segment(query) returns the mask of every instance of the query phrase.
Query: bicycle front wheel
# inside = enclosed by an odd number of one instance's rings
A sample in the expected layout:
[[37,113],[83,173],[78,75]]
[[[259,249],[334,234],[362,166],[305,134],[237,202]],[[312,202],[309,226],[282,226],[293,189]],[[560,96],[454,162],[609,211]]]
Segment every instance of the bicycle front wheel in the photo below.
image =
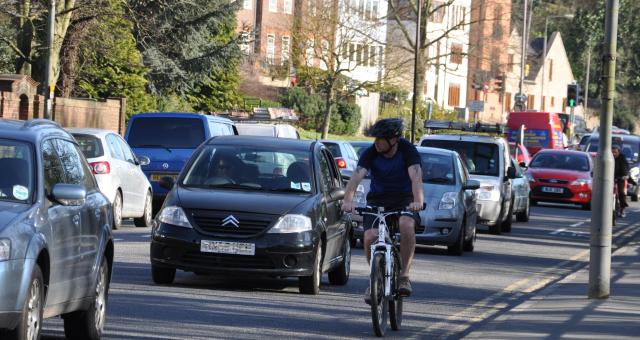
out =
[[372,321],[375,334],[380,337],[383,336],[386,330],[388,311],[388,300],[384,293],[385,287],[385,258],[383,253],[375,253],[372,259],[372,264],[370,278],[371,303]]
[[398,254],[394,252],[394,265],[392,275],[393,275],[391,280],[392,284],[391,290],[392,294],[389,300],[389,315],[391,327],[392,330],[396,331],[400,329],[402,321],[403,303],[403,297],[397,292],[398,286],[398,280],[400,276],[401,264]]

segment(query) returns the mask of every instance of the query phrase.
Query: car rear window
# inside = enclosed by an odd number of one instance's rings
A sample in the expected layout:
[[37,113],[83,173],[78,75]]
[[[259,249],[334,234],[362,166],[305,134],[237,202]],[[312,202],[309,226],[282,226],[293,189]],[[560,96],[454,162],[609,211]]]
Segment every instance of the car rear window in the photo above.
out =
[[104,155],[104,151],[100,139],[94,136],[90,135],[76,134],[72,134],[78,143],[81,150],[86,158],[95,158],[100,157]]
[[257,125],[241,124],[237,124],[236,127],[238,129],[238,133],[241,135],[266,136],[269,137],[275,137],[275,128],[272,126]]
[[204,122],[202,120],[193,118],[180,118],[146,117],[133,119],[132,124],[127,139],[130,146],[134,148],[160,148],[191,149],[195,148],[205,140]]
[[421,146],[425,146],[451,150],[458,152],[462,161],[466,164],[470,174],[478,175],[499,176],[499,149],[497,144],[476,142],[437,140],[431,140],[427,139],[422,142]]
[[340,152],[340,147],[339,145],[335,143],[331,143],[323,142],[323,143],[331,153],[334,157],[343,157],[341,151]]
[[564,170],[577,171],[581,171],[583,172],[590,171],[589,158],[585,155],[566,154],[544,153],[539,153],[534,157],[529,166],[531,168],[540,168]]

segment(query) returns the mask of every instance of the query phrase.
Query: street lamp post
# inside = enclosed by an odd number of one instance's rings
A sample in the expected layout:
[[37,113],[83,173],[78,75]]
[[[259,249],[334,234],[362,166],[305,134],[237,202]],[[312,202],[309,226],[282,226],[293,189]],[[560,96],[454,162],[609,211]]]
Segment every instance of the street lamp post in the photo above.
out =
[[544,96],[544,92],[546,73],[546,61],[548,33],[548,27],[549,19],[562,18],[571,19],[575,18],[573,14],[565,14],[567,15],[551,16],[547,16],[545,20],[545,27],[543,41],[542,70],[541,90],[540,95],[541,104],[540,109],[542,112],[544,105],[545,100]]
[[52,119],[52,113],[54,94],[55,87],[54,80],[52,57],[53,57],[53,50],[55,26],[56,8],[56,0],[51,0],[49,10],[48,35],[48,56],[46,66],[46,80],[44,86],[44,94],[45,98],[44,115],[44,119]]
[[417,74],[419,62],[421,42],[420,35],[421,35],[420,28],[421,20],[422,0],[417,0],[417,11],[415,39],[414,58],[414,68],[413,91],[412,105],[411,120],[411,133],[410,137],[412,145],[415,141],[415,131],[417,104],[417,90],[418,92]]

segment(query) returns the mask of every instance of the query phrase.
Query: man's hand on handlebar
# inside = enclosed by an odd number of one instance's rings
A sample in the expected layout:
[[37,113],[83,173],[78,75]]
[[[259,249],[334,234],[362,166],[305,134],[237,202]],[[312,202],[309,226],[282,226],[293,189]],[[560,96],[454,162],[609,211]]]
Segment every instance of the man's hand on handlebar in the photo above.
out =
[[417,212],[423,210],[426,208],[426,204],[418,202],[411,202],[407,209],[410,211],[415,212]]
[[341,205],[342,211],[344,211],[349,213],[353,213],[355,210],[355,205],[352,200],[351,202],[343,201],[342,206]]

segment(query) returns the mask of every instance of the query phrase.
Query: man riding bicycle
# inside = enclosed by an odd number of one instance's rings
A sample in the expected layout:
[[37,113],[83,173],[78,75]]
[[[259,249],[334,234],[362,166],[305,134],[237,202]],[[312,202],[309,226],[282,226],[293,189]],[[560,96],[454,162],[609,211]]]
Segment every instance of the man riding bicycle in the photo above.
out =
[[[412,291],[409,276],[410,269],[415,247],[415,225],[420,223],[418,211],[422,209],[424,200],[423,195],[421,160],[416,147],[402,137],[403,123],[401,119],[384,119],[375,123],[368,132],[369,136],[375,138],[374,144],[363,152],[356,169],[347,185],[342,209],[347,212],[353,212],[355,207],[353,201],[354,194],[360,182],[369,172],[371,177],[370,191],[367,196],[367,201],[370,205],[383,207],[387,210],[397,210],[408,209],[410,213],[403,214],[398,221],[401,236],[400,251],[403,264],[398,284],[398,293],[406,297],[410,295]],[[364,235],[364,248],[368,263],[371,259],[370,246],[378,237],[377,223],[374,216],[365,215],[363,219]],[[365,293],[365,301],[369,304],[370,286]]]
[[626,199],[625,183],[628,178],[629,172],[629,165],[625,156],[621,152],[620,146],[616,145],[612,145],[612,152],[614,159],[614,183],[617,184],[617,197],[619,204],[620,209],[619,212],[619,217],[625,218],[624,210],[628,205]]

